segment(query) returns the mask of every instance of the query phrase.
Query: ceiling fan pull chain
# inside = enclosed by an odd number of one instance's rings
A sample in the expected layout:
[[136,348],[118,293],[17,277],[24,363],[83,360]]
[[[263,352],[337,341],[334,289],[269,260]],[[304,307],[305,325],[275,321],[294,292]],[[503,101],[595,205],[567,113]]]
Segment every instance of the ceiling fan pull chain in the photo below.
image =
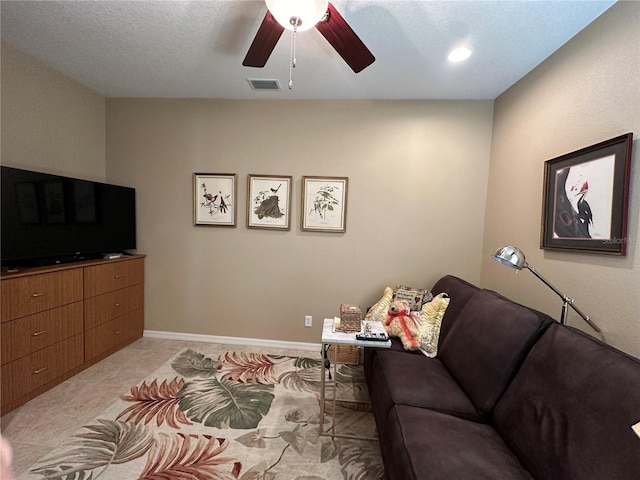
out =
[[293,86],[292,73],[293,69],[296,65],[296,41],[297,27],[297,23],[292,22],[294,28],[293,29],[291,39],[290,57],[289,72],[289,82],[288,86],[291,90]]

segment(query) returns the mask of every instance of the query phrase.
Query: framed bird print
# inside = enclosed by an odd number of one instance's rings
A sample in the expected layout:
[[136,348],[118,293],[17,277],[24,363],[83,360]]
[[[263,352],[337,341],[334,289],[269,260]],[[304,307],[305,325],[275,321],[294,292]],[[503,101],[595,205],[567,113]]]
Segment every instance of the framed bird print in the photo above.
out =
[[237,174],[216,174],[194,173],[193,178],[194,210],[194,225],[198,226],[202,225],[215,226],[236,227],[236,222],[237,212],[236,208],[237,202]]
[[249,174],[247,182],[247,227],[252,228],[290,230],[290,213],[292,190],[292,176],[258,175]]
[[543,249],[619,255],[625,255],[627,243],[627,224],[632,144],[632,132],[622,135],[545,162],[543,206],[541,233],[541,245]]
[[346,216],[348,181],[348,177],[303,176],[302,183],[301,231],[332,232],[342,233],[346,231]]

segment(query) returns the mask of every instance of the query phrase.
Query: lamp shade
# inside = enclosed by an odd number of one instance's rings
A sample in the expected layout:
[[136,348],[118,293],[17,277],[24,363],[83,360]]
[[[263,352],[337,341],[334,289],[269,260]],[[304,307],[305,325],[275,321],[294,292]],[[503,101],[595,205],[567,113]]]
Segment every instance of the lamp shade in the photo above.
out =
[[313,28],[323,17],[327,11],[328,7],[328,0],[265,0],[267,7],[275,19],[286,29],[293,30],[295,25],[297,31],[303,31]]
[[526,263],[525,255],[519,248],[512,246],[504,246],[496,251],[491,257],[500,263],[514,269],[520,270],[525,267]]

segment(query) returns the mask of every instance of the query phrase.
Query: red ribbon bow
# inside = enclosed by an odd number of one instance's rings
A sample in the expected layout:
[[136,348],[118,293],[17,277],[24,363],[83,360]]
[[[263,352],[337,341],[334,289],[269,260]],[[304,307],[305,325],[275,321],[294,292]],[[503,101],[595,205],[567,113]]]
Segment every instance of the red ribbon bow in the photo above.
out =
[[405,316],[408,315],[409,311],[405,309],[406,310],[398,311],[400,312],[395,312],[389,311],[388,314],[391,317]]

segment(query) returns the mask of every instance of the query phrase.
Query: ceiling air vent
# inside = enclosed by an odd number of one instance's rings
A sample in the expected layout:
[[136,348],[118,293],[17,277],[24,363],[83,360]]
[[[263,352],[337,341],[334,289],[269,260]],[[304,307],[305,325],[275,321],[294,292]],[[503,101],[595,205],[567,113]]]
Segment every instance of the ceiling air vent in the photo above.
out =
[[250,85],[253,90],[280,90],[280,86],[277,79],[247,79]]

